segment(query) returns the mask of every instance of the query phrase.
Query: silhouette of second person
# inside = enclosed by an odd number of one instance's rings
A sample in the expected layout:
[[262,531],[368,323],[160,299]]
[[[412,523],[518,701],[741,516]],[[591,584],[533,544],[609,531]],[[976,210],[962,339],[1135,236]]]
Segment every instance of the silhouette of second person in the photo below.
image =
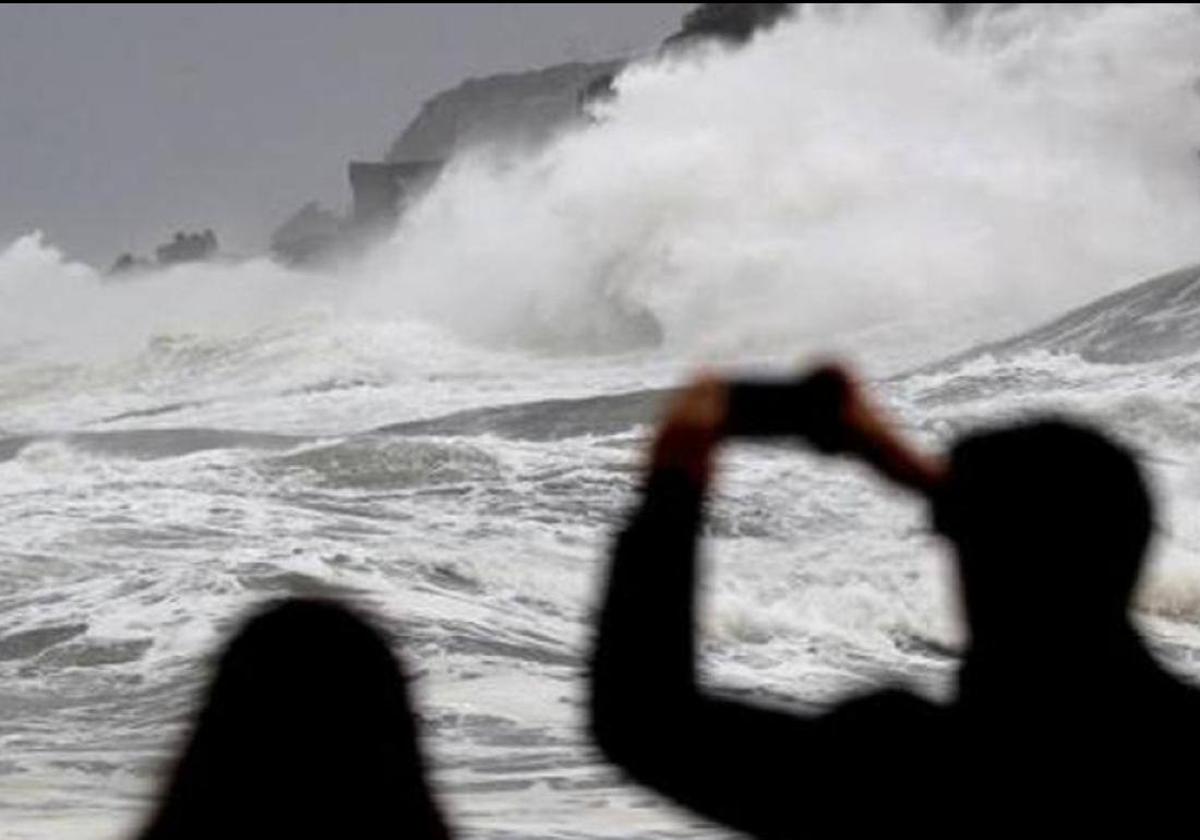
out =
[[795,429],[825,451],[857,457],[929,500],[933,524],[955,549],[962,602],[970,636],[953,700],[940,704],[896,687],[846,699],[823,713],[794,713],[710,695],[698,681],[696,639],[697,538],[716,451],[729,430],[731,384],[714,378],[699,379],[677,397],[655,439],[640,502],[616,544],[591,664],[590,727],[600,749],[629,775],[695,812],[761,838],[849,835],[863,827],[944,831],[948,822],[966,837],[1001,829],[1097,829],[1158,822],[1173,804],[1191,803],[1191,773],[1174,768],[1175,754],[1191,756],[1200,714],[1200,692],[1169,675],[1152,658],[1130,622],[1129,609],[1153,527],[1151,500],[1136,462],[1124,449],[1089,428],[1058,420],[1025,423],[964,437],[944,460],[924,456],[903,442],[845,372],[828,368],[814,375],[841,381],[832,405],[793,403]]
[[390,641],[370,620],[344,604],[328,599],[294,598],[265,607],[242,626],[227,645],[187,743],[139,840],[317,840],[381,838],[444,840],[451,836],[429,783],[407,679]]

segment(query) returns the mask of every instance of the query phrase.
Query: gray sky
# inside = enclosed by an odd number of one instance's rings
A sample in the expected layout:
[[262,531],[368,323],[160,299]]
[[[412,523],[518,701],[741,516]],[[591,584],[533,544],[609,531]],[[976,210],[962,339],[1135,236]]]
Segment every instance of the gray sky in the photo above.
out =
[[0,246],[36,228],[72,255],[106,267],[121,250],[148,254],[177,229],[213,227],[228,250],[247,252],[263,248],[272,229],[305,201],[317,199],[337,210],[347,203],[346,160],[379,158],[426,98],[471,76],[538,67],[569,60],[606,58],[649,48],[671,31],[691,4],[406,4],[385,6],[229,5],[0,6]]

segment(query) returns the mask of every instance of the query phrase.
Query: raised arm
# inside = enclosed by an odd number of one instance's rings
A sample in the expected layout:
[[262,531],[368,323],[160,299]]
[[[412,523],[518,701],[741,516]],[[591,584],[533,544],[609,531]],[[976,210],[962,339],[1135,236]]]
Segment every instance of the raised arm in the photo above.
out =
[[594,739],[607,756],[639,781],[703,815],[762,838],[793,837],[833,808],[834,800],[871,785],[870,757],[888,749],[907,749],[898,742],[916,734],[913,724],[926,718],[928,707],[907,695],[884,693],[843,705],[829,715],[801,716],[711,697],[701,691],[696,678],[695,611],[697,580],[696,543],[713,454],[721,434],[727,390],[722,383],[706,378],[685,391],[675,403],[655,442],[641,503],[616,544],[591,665],[591,722]]

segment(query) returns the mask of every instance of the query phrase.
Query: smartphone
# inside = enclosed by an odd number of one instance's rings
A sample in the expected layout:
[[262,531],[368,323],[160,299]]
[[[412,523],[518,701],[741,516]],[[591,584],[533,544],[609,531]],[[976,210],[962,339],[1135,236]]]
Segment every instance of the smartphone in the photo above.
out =
[[729,385],[728,408],[725,432],[728,436],[757,438],[804,437],[820,449],[835,449],[840,423],[840,414],[845,395],[846,383],[840,375],[827,371],[819,371],[803,377],[787,380],[736,380]]

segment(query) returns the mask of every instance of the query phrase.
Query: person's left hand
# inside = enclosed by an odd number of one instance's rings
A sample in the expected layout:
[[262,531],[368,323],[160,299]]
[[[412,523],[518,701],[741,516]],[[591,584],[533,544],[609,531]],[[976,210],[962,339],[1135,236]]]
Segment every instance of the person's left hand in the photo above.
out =
[[854,456],[873,467],[884,477],[904,487],[925,494],[932,494],[945,481],[946,467],[943,461],[920,450],[907,440],[893,421],[874,403],[859,380],[847,369],[830,365],[826,370],[841,378],[843,395],[838,417],[837,448],[830,451]]

